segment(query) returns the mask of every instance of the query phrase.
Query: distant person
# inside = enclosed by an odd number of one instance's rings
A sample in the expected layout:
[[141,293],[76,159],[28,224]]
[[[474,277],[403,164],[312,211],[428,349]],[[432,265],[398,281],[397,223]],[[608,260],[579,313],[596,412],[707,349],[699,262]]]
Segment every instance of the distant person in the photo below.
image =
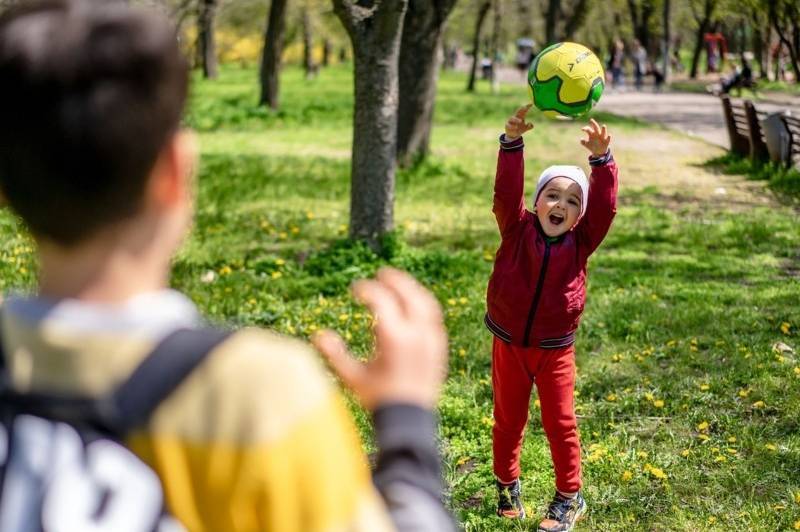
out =
[[487,292],[487,311],[484,322],[494,336],[492,351],[492,381],[494,408],[493,445],[493,466],[498,494],[497,515],[515,520],[526,516],[521,497],[520,456],[528,415],[532,386],[536,385],[541,406],[542,424],[548,440],[555,472],[555,493],[538,530],[548,532],[569,530],[587,509],[581,490],[581,449],[574,408],[575,362],[574,338],[585,303],[587,260],[606,236],[616,212],[617,168],[609,148],[611,138],[605,126],[600,126],[593,120],[583,130],[588,137],[580,143],[590,151],[591,184],[581,168],[574,166],[552,166],[542,171],[531,199],[532,210],[527,210],[524,192],[523,134],[532,129],[534,125],[524,122],[529,106],[519,108],[507,121],[500,141],[493,207],[501,238]]
[[638,39],[634,39],[632,55],[632,59],[634,67],[634,79],[636,90],[641,90],[643,86],[644,78],[648,71],[647,64],[648,66],[648,61],[647,52]]
[[612,88],[618,88],[624,86],[624,77],[623,73],[624,63],[624,44],[621,39],[616,39],[611,50],[611,55],[609,61],[609,66],[612,76]]
[[0,15],[0,190],[12,209],[23,219],[35,239],[40,268],[37,292],[7,298],[2,307],[0,376],[0,527],[6,532],[50,530],[269,531],[449,531],[455,528],[440,499],[442,487],[433,413],[446,367],[447,340],[438,303],[408,275],[389,269],[355,285],[355,296],[377,316],[375,360],[365,365],[349,358],[342,340],[328,332],[317,338],[316,346],[372,414],[379,453],[372,477],[348,408],[309,345],[260,328],[229,332],[208,328],[191,300],[167,286],[172,256],[187,234],[194,206],[193,170],[197,161],[196,137],[179,127],[190,76],[173,27],[158,15],[121,2],[49,0],[21,3]]
[[741,67],[736,67],[733,73],[726,78],[723,78],[721,85],[721,93],[728,94],[734,88],[741,90],[741,88],[752,88],[754,85],[753,73],[748,60],[743,58]]
[[647,73],[653,76],[653,80],[654,92],[661,92],[665,79],[665,77],[662,71],[657,64],[651,61],[648,61],[648,68]]

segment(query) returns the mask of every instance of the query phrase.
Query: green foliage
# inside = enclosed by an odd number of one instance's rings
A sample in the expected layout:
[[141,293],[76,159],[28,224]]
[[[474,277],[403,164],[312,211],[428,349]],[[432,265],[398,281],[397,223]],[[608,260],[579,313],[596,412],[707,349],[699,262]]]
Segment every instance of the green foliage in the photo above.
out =
[[[648,164],[624,166],[619,212],[609,236],[590,262],[588,303],[578,337],[577,408],[582,439],[585,492],[591,510],[579,530],[786,530],[800,518],[800,323],[799,228],[792,207],[756,202],[743,206],[637,185]],[[499,237],[490,208],[498,136],[508,115],[528,98],[523,88],[505,87],[495,96],[482,84],[475,95],[463,93],[464,78],[448,72],[441,79],[431,158],[397,174],[396,231],[389,236],[382,256],[346,239],[352,78],[345,69],[324,69],[317,80],[307,83],[298,69],[288,69],[284,77],[284,112],[278,116],[254,109],[256,72],[226,67],[217,82],[196,82],[188,122],[200,128],[203,153],[199,183],[196,229],[175,260],[171,284],[189,294],[209,317],[241,325],[260,325],[304,337],[326,326],[341,332],[359,356],[370,350],[370,317],[349,297],[348,284],[387,263],[409,270],[436,294],[443,306],[450,338],[450,373],[439,408],[448,500],[468,531],[520,530],[531,526],[499,521],[494,515],[491,458],[490,334],[481,323],[487,282]],[[532,112],[536,130],[527,136],[526,165],[529,178],[545,165],[586,160],[577,140],[580,123],[551,122]],[[534,403],[522,456],[525,503],[536,520],[553,491],[549,452]],[[0,215],[0,282],[5,290],[31,288],[35,269],[31,243],[12,216]],[[630,150],[620,138],[662,133],[642,123],[601,115],[615,133],[617,159],[625,160]],[[368,450],[372,449],[367,416],[354,405],[352,409]],[[688,169],[675,162],[676,175]],[[795,351],[781,351],[779,341]]]

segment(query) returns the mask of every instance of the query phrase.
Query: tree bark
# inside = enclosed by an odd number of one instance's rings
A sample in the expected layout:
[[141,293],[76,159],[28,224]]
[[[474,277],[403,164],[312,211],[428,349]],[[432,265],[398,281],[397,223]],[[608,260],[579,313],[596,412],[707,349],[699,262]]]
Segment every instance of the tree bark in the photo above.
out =
[[313,61],[312,50],[313,45],[312,34],[311,21],[308,6],[304,5],[302,12],[302,22],[303,44],[303,61],[306,79],[312,79],[317,71]]
[[467,91],[474,92],[476,73],[480,56],[480,39],[483,25],[487,14],[491,6],[491,0],[484,0],[482,4],[480,4],[476,21],[475,31],[473,39],[473,60],[467,87]]
[[545,47],[555,43],[559,41],[559,36],[557,28],[561,13],[561,0],[547,0],[547,7],[545,13]]
[[[693,12],[695,19],[698,23],[698,27],[690,72],[690,79],[696,79],[698,71],[700,57],[704,42],[704,36],[708,29],[715,6],[716,0],[704,0],[704,10],[702,20]],[[689,3],[693,11],[694,11],[693,4]]]
[[560,40],[572,40],[575,34],[583,25],[588,17],[589,11],[587,5],[589,0],[578,0],[572,11],[572,15],[566,21],[563,34]]
[[672,38],[671,17],[671,0],[664,0],[663,11],[663,33],[664,31],[662,50],[663,54],[662,59],[662,71],[664,83],[669,83],[671,76],[671,70],[670,65]]
[[329,66],[330,61],[331,47],[331,43],[329,39],[325,38],[323,42],[322,57],[322,66],[326,67]]
[[381,237],[393,229],[393,209],[396,163],[398,96],[398,64],[401,33],[408,0],[380,0],[362,1],[357,4],[352,0],[333,0],[334,10],[344,25],[352,41],[354,56],[354,81],[355,89],[351,183],[350,237],[365,241],[374,249],[380,249]]
[[199,32],[198,30],[200,52],[204,77],[207,79],[217,79],[218,73],[214,28],[217,4],[217,0],[202,0],[198,18]]
[[283,39],[285,28],[285,16],[287,0],[272,0],[268,16],[260,73],[261,91],[259,103],[263,105],[267,105],[271,108],[277,110],[279,106],[279,81],[281,66],[281,58],[283,47]]
[[404,19],[399,58],[399,103],[397,149],[397,158],[400,166],[406,166],[428,155],[440,61],[440,54],[444,25],[457,0],[408,0],[408,8]]
[[628,0],[629,9],[633,25],[634,35],[645,49],[650,53],[650,30],[649,26],[650,20],[655,10],[652,0],[641,0],[641,4],[637,4],[637,0]]
[[[782,5],[778,6],[779,1],[773,1],[769,3],[769,17],[777,33],[781,43],[785,45],[789,51],[790,61],[794,73],[795,83],[800,83],[800,22],[798,18],[797,8],[790,5]],[[791,30],[783,25],[784,14],[789,19],[788,24],[792,26]],[[778,13],[778,7],[783,11]],[[786,35],[792,30],[792,35]]]

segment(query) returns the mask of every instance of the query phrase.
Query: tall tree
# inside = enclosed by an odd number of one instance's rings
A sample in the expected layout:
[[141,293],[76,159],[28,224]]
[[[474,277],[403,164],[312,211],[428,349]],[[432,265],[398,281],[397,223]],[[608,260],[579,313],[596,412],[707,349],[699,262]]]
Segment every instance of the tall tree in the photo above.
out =
[[[584,23],[588,14],[588,0],[578,0],[565,6],[563,0],[546,0],[544,11],[545,29],[545,45],[553,44],[564,40],[571,39]],[[565,18],[565,13],[572,13]]]
[[476,74],[481,53],[480,52],[480,42],[483,25],[487,14],[491,6],[491,0],[479,0],[478,9],[472,45],[472,51],[473,59],[468,83],[467,87],[467,91],[474,92]]
[[795,0],[766,0],[769,7],[769,16],[771,23],[780,39],[780,43],[788,50],[794,74],[795,83],[800,83],[800,7]]
[[398,95],[398,72],[400,39],[408,0],[333,0],[334,11],[341,20],[351,39],[354,56],[354,81],[355,89],[351,183],[350,237],[366,241],[374,249],[379,248],[382,236],[393,229],[393,211],[396,165]]
[[198,19],[198,36],[201,59],[204,77],[208,79],[215,79],[218,75],[215,35],[215,21],[217,6],[217,0],[201,0],[199,8]]
[[287,0],[272,0],[267,20],[260,72],[261,91],[259,103],[268,106],[273,109],[279,109],[279,79],[281,67],[281,57],[283,49],[283,41],[285,29],[285,19]]
[[628,0],[628,4],[633,27],[634,35],[645,49],[650,53],[650,21],[655,11],[655,3],[651,0]]
[[313,35],[311,16],[308,3],[304,4],[302,9],[301,18],[303,41],[303,62],[306,80],[314,77],[316,73],[316,66],[313,60]]
[[663,0],[663,18],[662,63],[662,67],[661,67],[665,82],[669,83],[671,76],[670,60],[671,56],[672,37],[671,14],[671,0]]
[[399,60],[399,105],[397,147],[398,162],[405,166],[429,153],[430,134],[435,104],[443,31],[446,20],[457,0],[408,0],[408,7],[403,24]]
[[697,29],[690,73],[690,78],[696,79],[698,71],[700,57],[703,47],[705,34],[708,32],[717,4],[717,0],[702,0],[702,13],[698,12],[696,4],[696,0],[689,0],[689,4],[694,18],[697,24]]

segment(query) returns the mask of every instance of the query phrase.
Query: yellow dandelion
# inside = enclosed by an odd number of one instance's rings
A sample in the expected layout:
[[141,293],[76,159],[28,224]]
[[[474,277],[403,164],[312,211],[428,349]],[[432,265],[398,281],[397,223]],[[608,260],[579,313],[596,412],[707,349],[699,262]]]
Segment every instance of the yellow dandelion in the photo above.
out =
[[780,327],[781,332],[785,335],[788,335],[791,327],[790,323],[786,322],[783,322]]
[[221,275],[229,275],[232,271],[230,267],[226,265],[220,268],[219,273]]
[[690,449],[685,449],[680,452],[682,457],[687,457],[690,455],[691,451]]
[[577,390],[577,388],[574,392],[574,397],[579,397],[581,395],[580,390]]
[[299,234],[300,230],[299,227],[293,226],[292,226],[290,230],[293,235],[295,235]]
[[465,297],[460,297],[458,300],[459,304],[464,305],[468,303],[468,299]]
[[347,321],[349,317],[350,316],[346,313],[341,313],[338,317],[339,321]]
[[697,438],[704,442],[709,440],[711,438],[706,434],[701,434],[698,434]]
[[[637,453],[637,457],[642,459],[646,459],[648,457],[648,453],[644,451],[638,451]],[[649,465],[648,463],[647,465]]]
[[255,298],[251,298],[248,300],[248,304],[252,306],[256,305],[257,304],[257,300]]
[[488,251],[483,254],[483,259],[486,261],[492,261],[494,257],[494,255],[490,252]]
[[710,524],[714,524],[717,520],[717,518],[713,516],[710,516],[707,521]]
[[633,476],[633,475],[632,471],[626,470],[621,474],[621,479],[623,482],[627,482],[631,480]]
[[677,345],[677,341],[673,339],[674,340],[669,340],[666,345],[668,346],[666,347],[675,347],[673,346]]
[[286,232],[280,232],[278,235],[279,239],[283,240],[287,238],[288,236]]
[[715,463],[727,462],[727,458],[723,455],[718,455],[714,460]]
[[273,271],[271,274],[271,278],[276,279],[282,277],[282,272],[278,271]]
[[660,400],[656,400],[653,402],[653,406],[656,408],[663,408],[665,404],[664,401],[659,399]]
[[462,348],[459,348],[458,353],[459,356],[461,357],[465,357],[466,353],[466,350]]
[[777,450],[777,446],[775,444],[771,443],[766,443],[764,446],[764,448],[770,451],[775,451]]
[[314,219],[315,216],[313,212],[309,211],[306,212],[306,217],[309,221],[310,220]]
[[667,474],[660,468],[651,466],[652,465],[647,464],[645,468],[648,473],[654,477],[663,480],[667,478]]
[[697,425],[697,430],[702,432],[708,430],[709,426],[709,424],[707,421],[703,421]]
[[717,447],[711,447],[710,450],[710,452],[714,454],[719,453],[719,448]]
[[798,367],[794,367],[793,371],[799,378],[800,376],[800,366],[796,366]]
[[651,402],[654,401],[654,396],[652,393],[648,392],[646,393],[645,394],[645,398],[646,400]]
[[743,388],[738,391],[738,396],[742,398],[747,398],[749,395],[751,390],[747,389],[748,388]]
[[485,426],[492,426],[493,424],[493,419],[487,416],[484,416],[481,421]]
[[763,408],[766,406],[764,401],[760,400],[755,402],[752,405],[753,408],[758,409]]
[[345,339],[349,341],[350,340],[352,339],[352,335],[350,331],[346,331],[344,337],[345,335]]
[[447,301],[448,305],[451,306],[455,306],[456,304],[456,299],[452,298],[449,298]]
[[542,408],[541,407],[541,403],[539,399],[536,399],[534,402],[534,407],[538,409]]
[[457,466],[458,464],[459,466],[465,464],[470,458],[466,456],[465,457],[461,457],[457,462]]
[[726,452],[731,455],[736,455],[738,454],[738,450],[732,448],[728,448],[727,447]]
[[737,438],[734,436],[730,436],[727,440],[728,443],[735,443],[737,442]]
[[19,268],[19,272],[23,274],[25,274],[29,271],[23,266]]
[[638,362],[643,362],[644,360],[644,358],[638,353],[634,355],[635,360]]
[[276,260],[275,258],[275,263],[277,266],[281,266],[285,264],[285,260],[281,258],[277,258]]
[[701,391],[707,391],[710,389],[710,385],[706,383],[702,383],[698,386]]
[[800,492],[798,492],[794,494],[794,499],[795,503],[800,504]]
[[617,399],[617,395],[613,393],[611,393],[606,396],[606,400],[610,402],[615,402]]
[[316,331],[318,328],[319,327],[315,324],[310,324],[308,328],[309,331],[312,332]]
[[793,528],[796,530],[800,530],[800,520],[798,520],[794,522]]
[[612,357],[612,361],[616,363],[621,361],[623,357],[619,354],[614,354]]

